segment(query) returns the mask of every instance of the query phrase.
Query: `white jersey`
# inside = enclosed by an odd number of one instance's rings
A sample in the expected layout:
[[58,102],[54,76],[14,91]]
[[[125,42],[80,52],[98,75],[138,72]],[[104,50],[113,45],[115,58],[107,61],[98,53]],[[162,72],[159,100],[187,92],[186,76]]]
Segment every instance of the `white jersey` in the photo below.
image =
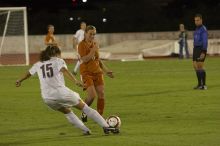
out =
[[85,31],[81,29],[79,29],[74,36],[77,40],[77,43],[79,43],[84,39],[84,35]]
[[64,60],[56,57],[51,57],[51,59],[47,61],[40,62],[35,63],[29,71],[31,75],[33,75],[37,72],[40,82],[41,93],[43,98],[52,99],[57,99],[57,97],[60,97],[65,96],[64,93],[70,90],[70,89],[65,86],[65,84],[64,77],[62,72],[60,72],[61,68],[67,68],[66,64]]

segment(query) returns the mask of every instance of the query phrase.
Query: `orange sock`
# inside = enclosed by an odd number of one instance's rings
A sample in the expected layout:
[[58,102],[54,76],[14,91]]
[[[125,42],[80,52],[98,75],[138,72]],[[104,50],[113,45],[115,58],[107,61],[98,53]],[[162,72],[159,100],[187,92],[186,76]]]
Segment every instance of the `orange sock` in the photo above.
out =
[[105,99],[103,98],[98,98],[97,101],[97,110],[100,115],[102,115],[104,111]]

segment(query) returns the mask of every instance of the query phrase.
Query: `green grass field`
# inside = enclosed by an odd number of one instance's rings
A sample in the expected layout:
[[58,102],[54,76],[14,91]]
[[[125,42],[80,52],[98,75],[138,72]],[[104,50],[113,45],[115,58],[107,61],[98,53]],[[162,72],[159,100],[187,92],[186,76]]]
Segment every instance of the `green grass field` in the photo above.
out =
[[[105,78],[106,84],[105,92],[106,94],[106,100],[105,117],[112,114],[119,115],[122,121],[121,132],[119,135],[113,135],[105,136],[101,128],[90,120],[86,124],[93,132],[91,136],[82,136],[81,131],[70,125],[62,114],[51,110],[42,102],[39,86],[39,82],[37,76],[33,77],[25,82],[20,88],[15,88],[15,81],[28,67],[0,67],[0,146],[15,146],[19,145],[32,146],[220,146],[220,58],[212,58],[208,57],[206,61],[207,79],[208,90],[203,91],[191,89],[197,84],[195,73],[193,70],[191,60],[165,59],[158,59],[135,62],[127,62],[109,61],[105,64],[115,72],[115,79]],[[86,94],[80,88],[76,87],[67,80],[67,86],[81,94],[83,99]],[[80,112],[74,109],[76,114],[80,116]],[[96,109],[96,100],[92,105]]]

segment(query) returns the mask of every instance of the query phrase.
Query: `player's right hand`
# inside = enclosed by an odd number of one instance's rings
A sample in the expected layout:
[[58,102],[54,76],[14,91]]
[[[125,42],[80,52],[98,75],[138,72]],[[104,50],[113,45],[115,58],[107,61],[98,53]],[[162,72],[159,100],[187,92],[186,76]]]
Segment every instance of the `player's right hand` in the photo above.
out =
[[99,46],[98,42],[94,41],[93,42],[93,47],[96,51],[99,47]]
[[200,58],[201,60],[204,59],[205,55],[204,53],[201,53]]
[[113,72],[112,71],[108,71],[106,72],[107,76],[109,76],[110,78],[114,78]]
[[21,85],[21,83],[18,79],[15,84],[17,86],[15,87],[20,87]]
[[206,54],[202,53],[201,54],[199,58],[197,58],[198,61],[202,61],[204,59],[205,55]]

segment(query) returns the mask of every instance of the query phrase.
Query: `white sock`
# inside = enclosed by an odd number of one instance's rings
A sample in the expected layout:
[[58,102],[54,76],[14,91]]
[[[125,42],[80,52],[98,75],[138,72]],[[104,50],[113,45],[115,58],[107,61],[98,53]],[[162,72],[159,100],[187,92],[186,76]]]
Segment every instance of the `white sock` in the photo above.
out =
[[91,108],[87,105],[85,104],[84,108],[83,106],[83,111],[88,117],[92,119],[102,127],[109,127],[109,126],[105,120],[106,119],[102,119],[104,118],[95,110]]
[[77,72],[80,65],[80,61],[78,59],[76,66],[75,64],[74,72]]
[[79,128],[84,131],[90,131],[83,123],[73,112],[69,112],[71,113],[65,114],[65,115],[69,122],[75,126],[75,127]]

